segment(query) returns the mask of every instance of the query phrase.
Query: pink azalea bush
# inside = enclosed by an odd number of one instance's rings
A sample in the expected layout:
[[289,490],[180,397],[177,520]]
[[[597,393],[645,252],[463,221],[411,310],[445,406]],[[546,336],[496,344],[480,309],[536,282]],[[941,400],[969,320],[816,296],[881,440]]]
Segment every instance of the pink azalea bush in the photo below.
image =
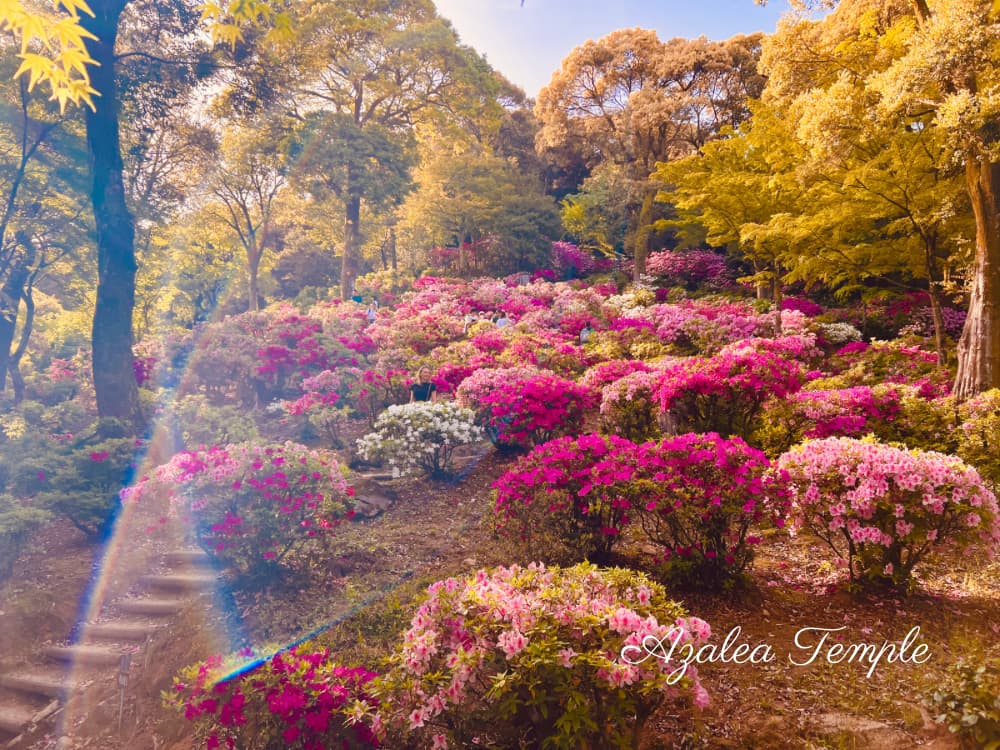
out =
[[151,493],[167,493],[173,511],[190,522],[200,546],[238,574],[249,579],[272,575],[279,566],[293,566],[296,554],[318,547],[342,521],[354,517],[352,494],[334,457],[292,442],[279,445],[248,443],[182,451],[148,477],[121,492],[123,502],[140,501]]
[[749,303],[704,299],[694,300],[684,300],[676,304],[660,304],[627,313],[628,315],[652,323],[658,336],[663,342],[671,344],[678,354],[710,354],[731,343],[756,336],[774,335],[780,328],[780,319],[771,314],[759,314]]
[[628,359],[616,359],[599,363],[587,369],[579,380],[580,384],[597,392],[607,385],[635,372],[648,372],[652,369],[650,365],[642,360]]
[[582,249],[572,243],[564,241],[552,242],[551,249],[551,255],[552,267],[564,278],[571,278],[581,276],[591,272],[595,267],[595,260],[590,252]]
[[662,250],[648,254],[646,262],[646,273],[657,278],[669,286],[680,286],[690,288],[704,288],[718,290],[733,286],[733,280],[727,270],[724,256],[707,250],[695,250],[675,251]]
[[634,371],[604,386],[601,390],[600,417],[600,428],[602,432],[617,435],[636,442],[640,442],[658,437],[661,431],[659,426],[661,411],[655,394],[663,377],[663,372],[660,368]]
[[498,530],[527,540],[540,536],[542,545],[548,545],[546,535],[551,534],[568,547],[587,560],[605,561],[632,517],[632,494],[628,483],[637,472],[637,446],[630,441],[616,436],[584,435],[578,437],[566,436],[537,446],[492,484],[497,493],[494,508]]
[[[601,570],[587,564],[563,569],[535,565],[484,570],[464,579],[449,579],[433,584],[391,660],[391,668],[380,681],[389,736],[396,745],[459,750],[472,747],[620,748],[638,749],[641,728],[656,709],[666,701],[690,697],[698,707],[709,702],[693,664],[684,669],[678,658],[687,646],[696,651],[712,635],[708,623],[686,615],[679,605],[666,599],[664,589],[638,573],[621,569]],[[666,640],[665,653],[676,638],[678,646],[668,658],[650,658],[643,648],[644,639]]]
[[806,530],[823,540],[847,565],[852,582],[866,586],[904,589],[910,584],[913,568],[937,546],[951,543],[963,548],[978,540],[991,554],[1000,544],[1000,513],[995,495],[985,487],[979,474],[958,458],[934,452],[911,451],[875,442],[842,437],[835,437],[806,442],[779,457],[777,467],[787,475],[792,495],[789,526],[793,531]]
[[665,370],[655,395],[661,409],[678,420],[682,429],[697,432],[716,432],[725,437],[736,435],[748,439],[752,433],[765,403],[772,398],[784,398],[800,389],[806,377],[801,363],[778,352],[756,350],[752,348],[727,348],[710,358],[692,357],[681,361]]
[[772,400],[765,409],[755,439],[772,455],[778,455],[806,439],[836,436],[859,437],[872,432],[881,437],[896,431],[893,424],[901,413],[903,400],[907,391],[906,387],[895,385],[878,385],[873,388],[868,386],[855,386],[850,388],[802,390],[785,398]]
[[727,585],[741,574],[752,561],[754,547],[762,538],[750,532],[766,523],[783,526],[788,494],[782,482],[776,481],[765,455],[738,438],[725,439],[714,433],[702,435],[691,433],[639,445],[637,458],[638,474],[632,493],[638,498],[637,517],[646,538],[662,548],[664,561],[671,576],[712,588]]
[[585,411],[596,404],[596,394],[579,384],[559,377],[553,373],[526,367],[516,367],[478,371],[463,381],[455,392],[458,403],[475,411],[479,423],[496,445],[529,447],[543,443],[560,434],[578,432],[582,425]]
[[306,644],[276,654],[247,668],[229,669],[219,656],[183,669],[166,698],[167,703],[192,723],[205,738],[204,749],[262,747],[280,747],[292,750],[367,750],[379,746],[376,733],[381,731],[378,703],[373,694],[374,673],[362,668],[347,667],[336,664],[327,649],[314,649]]

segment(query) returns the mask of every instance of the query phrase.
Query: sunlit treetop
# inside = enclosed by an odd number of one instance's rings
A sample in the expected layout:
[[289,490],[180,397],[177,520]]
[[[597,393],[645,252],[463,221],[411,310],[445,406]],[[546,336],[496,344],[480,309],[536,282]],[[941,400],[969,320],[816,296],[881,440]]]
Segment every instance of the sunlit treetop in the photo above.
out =
[[[93,96],[97,93],[91,85],[87,66],[96,64],[87,51],[86,41],[97,39],[82,24],[82,15],[95,16],[85,0],[54,0],[51,10],[26,4],[23,0],[0,0],[0,30],[10,32],[19,44],[21,64],[14,77],[27,76],[29,90],[40,84],[50,89],[51,97],[63,111],[68,103],[85,104],[93,108]],[[214,40],[233,46],[242,39],[243,30],[250,26],[268,27],[268,41],[287,40],[292,34],[288,15],[277,10],[266,0],[231,0],[231,2],[206,2],[202,4],[202,15]]]

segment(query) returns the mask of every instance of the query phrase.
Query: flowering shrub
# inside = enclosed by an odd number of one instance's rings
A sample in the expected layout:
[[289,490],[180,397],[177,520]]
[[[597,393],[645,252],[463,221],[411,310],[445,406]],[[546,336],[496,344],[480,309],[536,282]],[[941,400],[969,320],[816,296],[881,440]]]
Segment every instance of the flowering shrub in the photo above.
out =
[[692,290],[702,288],[718,290],[732,286],[733,279],[727,272],[724,256],[706,250],[669,251],[664,250],[652,253],[646,258],[646,273],[658,277],[665,284],[671,286],[682,286]]
[[528,447],[546,442],[558,434],[578,432],[582,425],[585,410],[596,404],[596,394],[579,384],[559,377],[552,373],[523,367],[478,371],[462,382],[456,393],[459,404],[475,410],[477,423],[485,427],[487,436],[497,445]]
[[173,510],[188,518],[202,547],[240,575],[251,578],[273,574],[279,565],[292,565],[295,552],[315,547],[342,521],[353,517],[351,498],[354,491],[348,488],[339,467],[332,457],[291,442],[282,445],[242,444],[217,446],[179,453],[149,476],[121,493],[124,501],[139,501],[150,492],[166,492],[170,497]]
[[808,442],[782,455],[776,465],[787,474],[793,492],[790,519],[793,532],[804,528],[826,542],[848,565],[851,580],[865,585],[907,587],[913,569],[934,547],[952,541],[964,547],[978,537],[990,550],[1000,545],[1000,514],[995,496],[984,486],[979,474],[955,457],[932,452],[910,451],[870,441],[847,438],[828,438]]
[[1000,390],[994,389],[983,393],[963,403],[960,409],[961,426],[957,433],[959,440],[957,452],[966,461],[975,466],[981,475],[989,481],[996,492],[1000,486]]
[[579,380],[580,384],[597,392],[607,385],[635,372],[648,372],[652,369],[649,364],[641,360],[623,359],[617,359],[599,363],[588,369]]
[[543,545],[545,533],[552,533],[562,543],[587,559],[605,561],[630,520],[632,500],[628,483],[636,471],[636,445],[618,436],[583,435],[579,437],[563,437],[537,446],[511,469],[494,482],[493,487],[496,491],[495,510],[498,528],[505,533],[513,533],[525,540],[541,534]]
[[637,515],[646,537],[662,547],[669,573],[711,587],[727,584],[742,572],[752,560],[754,546],[761,538],[750,534],[751,527],[761,523],[767,515],[781,527],[787,502],[787,489],[768,472],[770,464],[763,453],[750,447],[740,438],[724,439],[713,433],[701,435],[691,433],[638,446],[637,469],[632,494],[638,498]]
[[802,297],[787,296],[782,299],[780,307],[781,310],[799,311],[808,317],[814,317],[823,313],[823,307],[806,298]]
[[[691,665],[684,671],[677,657],[687,645],[696,651],[712,634],[708,623],[685,615],[680,606],[666,599],[663,589],[640,574],[622,569],[600,570],[585,564],[562,570],[533,564],[480,572],[463,580],[450,579],[432,584],[382,682],[388,729],[427,748],[536,747],[570,750],[581,748],[638,748],[640,729],[652,713],[666,700],[690,695],[697,706],[708,705],[708,696]],[[646,658],[641,643],[647,637],[677,639],[678,647],[670,658]],[[629,646],[636,658],[623,659],[619,654]]]
[[871,432],[883,437],[889,430],[887,423],[894,421],[901,410],[901,404],[906,388],[894,385],[879,385],[874,387],[862,386],[832,390],[804,390],[770,403],[762,415],[760,427],[755,435],[757,441],[772,455],[779,455],[805,439],[835,436],[859,437]]
[[861,332],[856,328],[850,324],[845,322],[836,322],[834,323],[822,323],[816,326],[818,337],[823,341],[828,344],[836,346],[842,346],[854,342],[859,342],[862,337]]
[[595,267],[595,262],[592,254],[569,242],[559,241],[551,243],[551,258],[553,268],[564,278],[572,278],[590,273]]
[[711,358],[688,358],[666,369],[654,395],[663,411],[669,412],[678,419],[683,428],[696,432],[717,432],[723,436],[738,435],[746,439],[751,435],[764,403],[771,398],[783,398],[799,389],[804,381],[804,373],[800,363],[777,352],[732,348],[721,351]]
[[728,344],[752,337],[774,334],[780,328],[780,319],[771,314],[759,314],[750,304],[707,299],[684,300],[676,304],[661,304],[631,312],[626,311],[627,315],[651,322],[661,340],[674,346],[676,354],[698,353],[707,354],[715,352]]
[[326,370],[301,381],[304,394],[296,400],[280,402],[281,408],[287,414],[293,417],[305,417],[317,432],[327,440],[331,447],[339,448],[343,447],[342,435],[352,410],[347,407],[349,395],[356,395],[356,403],[361,400],[360,396],[362,373],[356,368],[341,368],[337,370]]
[[214,657],[185,669],[175,681],[173,693],[166,696],[167,703],[195,725],[206,738],[205,750],[225,747],[230,750],[279,747],[300,750],[359,750],[378,747],[376,732],[381,729],[376,700],[370,691],[375,674],[362,668],[343,667],[333,662],[327,650],[313,650],[306,644],[276,654],[248,670],[225,670],[222,658]]
[[837,374],[849,385],[862,385],[873,382],[885,382],[914,385],[920,387],[923,395],[928,398],[948,395],[953,377],[947,368],[941,365],[937,354],[899,342],[875,342],[869,345],[859,342],[846,345],[832,355],[830,361],[831,370]]
[[600,427],[603,432],[620,436],[636,442],[640,442],[658,437],[660,433],[659,421],[660,411],[657,400],[654,395],[663,376],[662,371],[646,371],[638,370],[605,386],[601,391],[600,418]]
[[387,460],[392,467],[394,475],[406,474],[419,468],[432,477],[450,476],[452,452],[456,446],[476,442],[483,437],[482,430],[474,423],[475,413],[452,402],[415,402],[390,407],[377,418],[374,432],[367,434],[357,442],[360,455],[366,460]]

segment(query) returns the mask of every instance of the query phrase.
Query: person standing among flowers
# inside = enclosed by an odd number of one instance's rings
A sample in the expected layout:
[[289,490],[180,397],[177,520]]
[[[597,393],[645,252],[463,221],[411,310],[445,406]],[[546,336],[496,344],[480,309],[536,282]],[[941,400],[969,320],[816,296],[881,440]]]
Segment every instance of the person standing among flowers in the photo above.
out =
[[425,366],[419,369],[417,382],[410,384],[410,403],[419,402],[435,402],[436,385],[430,381],[430,368]]

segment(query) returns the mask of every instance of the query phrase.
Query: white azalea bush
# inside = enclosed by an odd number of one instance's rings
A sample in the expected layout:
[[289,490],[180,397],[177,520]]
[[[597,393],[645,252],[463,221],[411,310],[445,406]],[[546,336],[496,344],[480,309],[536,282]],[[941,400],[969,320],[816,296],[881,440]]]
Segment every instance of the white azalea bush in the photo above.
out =
[[391,466],[394,476],[409,474],[419,469],[433,477],[443,477],[452,474],[452,454],[456,447],[477,442],[484,438],[484,433],[475,423],[475,412],[452,402],[415,402],[407,404],[390,406],[378,417],[373,431],[357,441],[359,456],[368,461],[385,461]]

